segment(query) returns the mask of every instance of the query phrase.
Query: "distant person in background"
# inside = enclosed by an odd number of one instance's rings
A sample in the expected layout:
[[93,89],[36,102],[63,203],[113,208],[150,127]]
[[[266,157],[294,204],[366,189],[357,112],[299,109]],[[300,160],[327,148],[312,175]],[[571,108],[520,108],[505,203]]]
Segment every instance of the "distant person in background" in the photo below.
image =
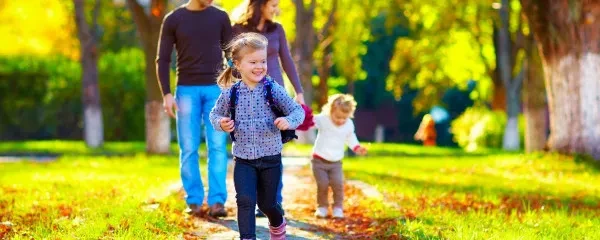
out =
[[431,115],[430,114],[426,114],[423,118],[421,123],[415,135],[414,134],[414,139],[418,141],[422,141],[424,146],[436,146],[436,141],[437,135],[435,127],[435,123]]

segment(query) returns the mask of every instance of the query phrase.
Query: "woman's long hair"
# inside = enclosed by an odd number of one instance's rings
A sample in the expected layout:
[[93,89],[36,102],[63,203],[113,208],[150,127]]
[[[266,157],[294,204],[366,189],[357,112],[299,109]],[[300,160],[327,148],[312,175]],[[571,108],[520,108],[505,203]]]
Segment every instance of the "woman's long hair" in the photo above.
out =
[[[260,32],[257,28],[260,22],[262,15],[261,8],[267,4],[270,0],[246,0],[239,5],[234,12],[233,16],[238,15],[240,16],[233,22],[237,25],[241,26],[248,31],[255,32]],[[269,20],[265,21],[264,29],[266,29],[266,32],[270,32],[275,31],[276,27],[275,23]]]

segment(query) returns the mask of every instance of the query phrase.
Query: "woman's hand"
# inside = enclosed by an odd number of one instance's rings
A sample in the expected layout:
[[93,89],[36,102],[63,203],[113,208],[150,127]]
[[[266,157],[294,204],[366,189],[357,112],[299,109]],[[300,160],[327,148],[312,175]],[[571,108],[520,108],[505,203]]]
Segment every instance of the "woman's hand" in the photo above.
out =
[[305,105],[305,103],[303,93],[297,93],[295,99],[296,102],[300,104]]

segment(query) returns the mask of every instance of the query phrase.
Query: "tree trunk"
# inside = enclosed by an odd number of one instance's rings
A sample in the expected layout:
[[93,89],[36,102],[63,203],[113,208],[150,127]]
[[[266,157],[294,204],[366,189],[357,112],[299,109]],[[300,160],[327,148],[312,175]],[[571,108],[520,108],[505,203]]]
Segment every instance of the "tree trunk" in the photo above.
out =
[[551,133],[548,146],[553,150],[565,153],[582,153],[590,155],[600,161],[600,1],[588,1],[544,0],[538,1],[522,0],[522,4],[539,47],[547,83],[546,88],[549,105]]
[[523,94],[523,100],[525,123],[525,148],[526,152],[531,152],[540,151],[544,149],[546,145],[548,128],[547,119],[547,114],[546,93],[544,83],[544,79],[543,68],[540,57],[533,38],[529,38],[527,46],[527,62],[528,60],[527,76],[524,81]]
[[146,133],[146,150],[148,153],[161,154],[165,154],[170,152],[171,133],[170,124],[171,121],[164,109],[162,105],[162,92],[161,92],[158,84],[158,80],[155,69],[155,62],[157,51],[158,36],[159,30],[153,33],[153,37],[147,40],[150,47],[145,52],[146,69],[145,73],[146,77],[146,96],[145,111]]
[[499,11],[500,17],[500,23],[497,27],[497,59],[499,75],[502,82],[506,90],[506,97],[507,122],[505,129],[503,140],[503,150],[518,150],[520,147],[520,143],[518,127],[518,115],[520,111],[520,98],[519,94],[520,90],[520,84],[517,79],[513,79],[512,75],[514,64],[511,56],[513,44],[511,38],[509,27],[509,0],[502,0],[502,5]]
[[319,75],[318,98],[318,107],[319,109],[327,103],[328,97],[328,80],[330,76],[331,58],[331,48],[327,47],[324,51],[324,58],[321,62],[319,69]]
[[100,1],[96,0],[96,3],[94,7],[93,26],[91,30],[86,20],[83,0],[74,0],[75,12],[75,19],[78,35],[80,41],[82,74],[82,101],[84,109],[84,138],[87,146],[94,148],[102,146],[104,141],[103,130],[103,123],[98,84],[98,70],[97,66],[98,58],[98,50],[96,44],[96,37],[95,32],[97,24],[97,14],[99,10]]
[[[312,82],[313,68],[313,56],[316,46],[316,31],[312,24],[313,24],[316,4],[316,0],[311,0],[308,9],[304,6],[303,0],[293,0],[296,10],[296,16],[295,20],[296,26],[296,38],[293,43],[292,46],[296,63],[304,92],[305,104],[312,107],[313,99],[313,86]],[[312,143],[316,137],[316,133],[310,130],[308,131],[298,131],[298,142],[303,143]]]
[[507,101],[507,121],[503,138],[503,150],[520,150],[520,136],[518,126],[518,117],[520,110],[520,93],[520,88],[511,87],[506,89]]
[[137,31],[140,36],[145,55],[146,71],[145,70],[146,82],[146,95],[145,112],[146,134],[146,149],[148,153],[161,154],[169,153],[170,142],[171,138],[170,127],[170,120],[167,114],[163,111],[162,104],[162,94],[159,88],[156,74],[155,61],[161,24],[167,10],[167,0],[152,0],[151,5],[150,14],[146,14],[142,6],[135,0],[126,0],[137,26]]
[[292,45],[296,62],[299,69],[299,75],[303,86],[305,101],[308,106],[312,106],[313,98],[313,86],[312,82],[313,68],[313,56],[316,46],[316,32],[312,24],[313,24],[316,4],[316,0],[311,0],[308,9],[304,6],[303,0],[293,0],[296,7],[296,16],[295,20],[296,26],[296,36],[299,36],[294,41]]
[[321,59],[318,59],[317,61],[319,65],[318,70],[319,77],[318,96],[318,107],[319,109],[327,103],[328,97],[328,82],[330,75],[331,69],[333,65],[333,52],[332,43],[334,39],[333,33],[334,31],[336,21],[335,20],[335,13],[337,10],[338,0],[332,0],[332,8],[329,13],[328,18],[325,24],[321,30],[318,38],[319,42],[319,46],[318,48],[321,52]]
[[494,51],[496,58],[496,68],[489,72],[493,83],[493,93],[491,105],[491,110],[506,111],[506,105],[507,107],[506,98],[506,89],[504,85],[503,81],[500,76],[499,69],[500,64],[499,59],[500,51],[498,33],[500,31],[498,27],[494,25],[493,35]]

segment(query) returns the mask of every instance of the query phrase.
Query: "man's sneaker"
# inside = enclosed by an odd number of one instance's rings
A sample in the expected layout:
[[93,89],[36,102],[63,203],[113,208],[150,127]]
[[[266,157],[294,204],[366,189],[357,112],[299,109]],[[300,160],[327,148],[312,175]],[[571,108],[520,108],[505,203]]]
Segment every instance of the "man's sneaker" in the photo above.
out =
[[255,216],[261,218],[263,218],[267,216],[261,211],[260,210],[257,206],[255,209]]
[[323,218],[327,217],[328,213],[328,209],[324,207],[318,207],[317,210],[316,210],[314,215],[319,218]]
[[333,217],[336,218],[344,218],[344,214],[342,208],[336,208],[338,207],[334,208],[333,209]]
[[219,203],[216,203],[211,206],[209,211],[209,215],[213,217],[226,217],[227,215],[227,213],[225,209],[223,204]]
[[201,205],[194,204],[190,204],[189,206],[188,204],[188,208],[186,208],[185,212],[190,215],[199,216],[200,216],[202,212],[202,208]]

